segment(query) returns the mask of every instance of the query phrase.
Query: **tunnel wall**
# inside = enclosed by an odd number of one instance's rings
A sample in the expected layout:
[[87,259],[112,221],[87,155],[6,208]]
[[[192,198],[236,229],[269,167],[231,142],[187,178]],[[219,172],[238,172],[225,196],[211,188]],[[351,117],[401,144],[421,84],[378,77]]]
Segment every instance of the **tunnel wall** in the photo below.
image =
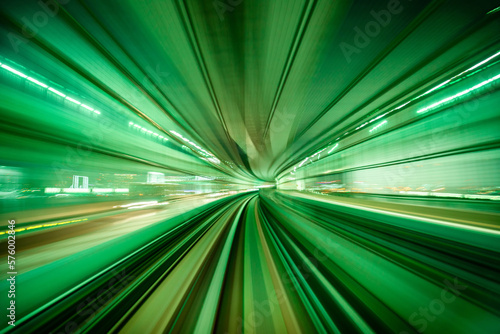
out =
[[332,192],[357,192],[391,194],[432,195],[446,194],[455,196],[470,195],[500,195],[500,175],[497,170],[500,165],[499,143],[500,139],[500,92],[496,90],[477,98],[453,106],[422,118],[417,118],[407,123],[388,128],[376,136],[347,147],[340,146],[338,150],[326,158],[312,162],[279,180],[277,188],[284,189],[313,190],[327,193]]

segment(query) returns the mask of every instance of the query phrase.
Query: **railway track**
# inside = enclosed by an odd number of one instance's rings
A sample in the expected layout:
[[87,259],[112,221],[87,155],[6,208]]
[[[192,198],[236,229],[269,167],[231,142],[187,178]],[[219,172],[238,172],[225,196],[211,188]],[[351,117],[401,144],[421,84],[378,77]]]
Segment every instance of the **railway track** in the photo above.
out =
[[436,234],[425,233],[425,229],[417,218],[408,222],[386,214],[336,207],[334,203],[323,203],[273,192],[238,196],[219,201],[146,243],[86,280],[20,319],[12,332],[31,333],[346,333],[439,333],[450,329],[457,333],[469,333],[479,320],[484,328],[496,328],[500,325],[498,268],[497,251],[488,247],[491,237],[473,241],[469,232],[446,225]]

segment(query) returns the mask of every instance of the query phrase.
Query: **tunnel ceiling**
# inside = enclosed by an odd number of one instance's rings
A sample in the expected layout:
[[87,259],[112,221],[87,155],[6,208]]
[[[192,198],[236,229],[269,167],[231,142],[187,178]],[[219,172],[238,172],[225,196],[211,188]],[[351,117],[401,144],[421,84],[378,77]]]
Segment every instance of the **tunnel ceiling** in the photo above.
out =
[[2,34],[3,53],[13,59],[24,58],[41,71],[58,73],[58,69],[71,69],[75,74],[59,78],[75,85],[80,80],[86,82],[78,88],[89,92],[103,91],[152,124],[167,131],[174,125],[195,141],[201,143],[221,161],[219,168],[235,176],[272,180],[279,174],[374,115],[386,106],[396,103],[444,75],[463,61],[472,57],[498,40],[498,17],[486,14],[499,5],[493,1],[475,1],[473,5],[464,1],[347,1],[315,0],[127,1],[64,1],[56,13],[33,2],[3,4],[2,19],[9,31],[18,31],[16,35]]

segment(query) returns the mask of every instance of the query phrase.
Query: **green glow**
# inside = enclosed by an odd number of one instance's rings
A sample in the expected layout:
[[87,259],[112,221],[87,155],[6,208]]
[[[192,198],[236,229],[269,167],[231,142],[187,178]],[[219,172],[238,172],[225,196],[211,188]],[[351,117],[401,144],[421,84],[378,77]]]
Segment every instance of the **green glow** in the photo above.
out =
[[486,13],[488,14],[486,15],[491,14],[492,14],[496,12],[500,11],[500,7],[498,7],[494,9]]
[[356,128],[355,130],[358,130],[362,128],[368,124],[370,123],[368,122],[366,122]]
[[[451,79],[449,79],[431,89],[420,95],[416,98],[419,98],[428,94],[440,88],[445,85],[451,81]],[[407,103],[403,105],[403,106],[407,104],[408,102]],[[398,107],[398,109],[400,108],[402,107]]]
[[485,64],[491,60],[499,56],[500,55],[500,51],[482,61],[476,64],[470,68],[462,72],[456,76],[451,79],[451,80],[462,75],[479,67]]
[[[102,113],[89,106],[84,104],[77,100],[72,98],[57,90],[47,85],[46,84],[26,75],[19,71],[5,64],[0,63],[0,66],[6,70],[10,71],[10,72],[28,80],[44,88],[46,88],[53,93],[67,99],[69,101],[78,105],[81,105],[82,107],[99,115]],[[211,161],[220,164],[220,160],[216,158],[213,154],[203,149],[195,143],[184,137],[175,131],[170,132],[174,134],[188,143],[192,146],[198,149],[200,154],[207,155],[213,157]],[[145,131],[156,136],[160,136],[156,133],[153,134],[153,131],[142,128]],[[168,141],[168,138],[161,137],[166,141]],[[137,125],[133,126],[141,127]]]
[[388,113],[381,115],[380,115],[377,117],[369,121],[369,123],[371,123],[383,117],[385,117],[383,116],[387,114]]
[[71,102],[79,105],[82,103],[68,96],[66,96],[66,99]]
[[[7,1],[2,2],[3,53],[0,72],[1,102],[0,196],[3,226],[0,233],[7,251],[7,221],[15,217],[21,233],[17,242],[16,328],[8,327],[5,317],[0,332],[247,333],[495,333],[500,326],[499,242],[500,158],[500,80],[481,83],[500,72],[500,42],[494,33],[499,13],[493,2],[462,2],[374,1],[242,1],[74,1]],[[4,268],[0,294],[6,299],[10,285]],[[421,117],[416,111],[430,107]],[[250,188],[257,192],[239,195]]]
[[27,77],[27,81],[28,80],[44,88],[48,88],[49,87],[45,84],[31,77]]
[[62,97],[66,97],[66,95],[51,87],[49,87],[48,90]]
[[369,131],[370,133],[378,128],[383,125],[387,123],[387,120],[384,120],[384,121],[380,123],[374,127],[370,130]]
[[339,143],[335,144],[335,146],[329,151],[328,152],[329,155],[332,151],[333,153],[333,150],[337,147],[338,147],[339,144],[337,144]]
[[85,105],[86,104],[81,104],[82,107],[88,110],[93,111],[95,110],[89,106]]
[[94,188],[93,187],[92,192],[99,193],[110,193],[114,191],[112,188]]
[[60,188],[49,187],[45,188],[45,193],[59,193],[61,190],[61,188]]
[[306,158],[300,163],[298,167],[300,167],[310,158],[308,157]]
[[438,107],[444,104],[457,98],[473,92],[474,91],[478,89],[499,79],[500,79],[500,74],[497,75],[476,85],[472,87],[454,95],[446,98],[431,105],[427,107],[421,109],[416,112],[418,113],[422,113],[434,108]]
[[27,75],[23,74],[23,73],[16,70],[4,64],[2,64],[1,67],[11,72],[12,73],[17,75],[23,78],[27,78]]

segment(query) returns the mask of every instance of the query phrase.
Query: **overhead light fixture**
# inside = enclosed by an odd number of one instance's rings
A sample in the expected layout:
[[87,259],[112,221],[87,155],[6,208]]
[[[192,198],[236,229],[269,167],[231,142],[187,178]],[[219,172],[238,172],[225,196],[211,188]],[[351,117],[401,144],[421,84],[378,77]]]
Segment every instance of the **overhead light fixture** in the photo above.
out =
[[421,109],[416,112],[418,113],[422,113],[434,108],[438,107],[444,104],[457,98],[470,93],[478,89],[499,79],[500,79],[500,74],[497,75],[476,85],[470,88],[448,97],[429,106]]
[[48,88],[48,85],[45,84],[31,77],[27,77],[27,81],[28,80],[44,88]]
[[27,75],[23,74],[23,73],[16,70],[4,64],[2,64],[1,67],[9,71],[10,71],[10,72],[22,77],[23,78],[27,78]]
[[339,144],[337,143],[329,152],[328,150],[328,154],[329,154],[337,147],[338,147]]
[[79,105],[82,103],[68,96],[66,96],[66,99],[69,101]]
[[374,127],[370,130],[369,131],[370,133],[378,128],[383,125],[387,123],[387,120],[384,120],[384,121],[380,123]]
[[66,97],[66,95],[51,87],[49,87],[48,90],[62,97]]

